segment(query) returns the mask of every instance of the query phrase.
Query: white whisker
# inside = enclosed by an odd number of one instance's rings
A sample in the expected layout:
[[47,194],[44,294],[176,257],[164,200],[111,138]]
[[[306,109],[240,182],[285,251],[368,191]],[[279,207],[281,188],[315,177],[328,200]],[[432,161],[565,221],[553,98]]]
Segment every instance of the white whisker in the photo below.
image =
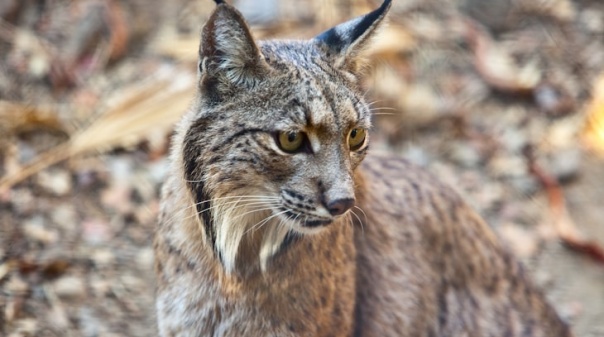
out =
[[277,213],[275,213],[268,217],[258,222],[254,225],[249,228],[244,234],[246,234],[251,231],[254,230],[254,231],[259,229],[264,225],[270,220],[275,217],[280,215],[283,214],[287,213],[287,209],[286,211],[282,211]]
[[392,107],[372,107],[371,106],[370,111],[378,111],[385,110],[395,111],[399,110]]
[[[276,202],[281,198],[272,196],[252,195],[247,195],[245,196],[232,196],[210,199],[191,204],[176,211],[175,213],[181,212],[185,212],[196,206],[205,202],[210,202],[214,201],[212,206],[196,212],[192,215],[185,218],[182,220],[187,220],[200,214],[211,210],[224,205],[236,204],[242,201],[249,202],[263,201],[270,202]],[[227,203],[216,203],[219,201],[226,199],[232,199],[237,198],[238,200],[226,202]],[[178,213],[170,218],[162,221],[167,222],[171,222],[174,218],[178,217]]]
[[[269,200],[269,201],[261,199],[253,199],[251,200],[244,200],[247,202],[243,203],[242,203],[240,207],[254,205],[267,203],[265,204],[271,204],[275,202]],[[215,208],[218,207],[223,207],[229,205],[237,205],[242,202],[240,201],[242,200],[238,200],[236,201],[232,201],[220,204],[221,205],[215,205],[199,211],[197,212],[200,214]]]
[[239,214],[231,219],[233,220],[238,219],[243,217],[249,214],[256,212],[271,210],[275,209],[274,208],[274,205],[268,204],[265,205],[269,207],[261,208],[259,208],[253,209],[244,213],[240,214]]
[[365,212],[360,207],[355,205],[354,208],[358,209],[359,210],[364,214],[362,215],[366,218],[364,219],[367,220],[367,216]]
[[[261,245],[259,257],[260,258],[261,270],[265,273],[267,266],[268,262],[271,257],[278,252],[279,248],[281,247],[286,236],[290,229],[283,223],[292,216],[287,216],[286,219],[281,218],[277,223],[271,222],[268,228],[265,232]],[[287,210],[277,214],[282,214],[289,212]]]
[[[355,216],[359,222],[359,223],[361,227],[362,233],[364,236],[364,227],[363,223],[360,219],[358,215],[352,211],[350,211],[349,214],[351,214]],[[351,224],[353,223],[352,220],[351,216],[350,219]]]

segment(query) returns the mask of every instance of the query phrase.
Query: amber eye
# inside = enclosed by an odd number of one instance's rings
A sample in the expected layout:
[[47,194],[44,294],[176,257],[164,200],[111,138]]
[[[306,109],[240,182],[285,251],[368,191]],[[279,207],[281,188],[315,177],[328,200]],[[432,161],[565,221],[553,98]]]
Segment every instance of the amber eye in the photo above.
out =
[[354,151],[360,149],[364,143],[365,141],[366,136],[366,132],[364,129],[360,128],[355,128],[350,131],[350,133],[348,139],[349,146],[350,150]]
[[277,136],[277,142],[280,148],[285,152],[292,153],[300,150],[303,145],[304,141],[304,134],[301,132],[279,132]]

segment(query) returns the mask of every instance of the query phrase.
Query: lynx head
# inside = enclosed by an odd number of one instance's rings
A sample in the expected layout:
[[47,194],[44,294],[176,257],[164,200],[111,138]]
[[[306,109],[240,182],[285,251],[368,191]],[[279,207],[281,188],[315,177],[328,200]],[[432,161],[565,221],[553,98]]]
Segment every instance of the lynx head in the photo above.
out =
[[258,241],[260,264],[265,270],[268,261],[290,238],[320,232],[336,219],[345,215],[355,202],[353,172],[363,158],[367,149],[370,112],[358,84],[359,55],[383,20],[391,1],[387,0],[376,11],[337,26],[308,41],[279,41],[255,42],[241,14],[234,8],[220,1],[203,29],[199,55],[198,98],[194,108],[185,119],[182,154],[185,180],[194,200],[207,239],[228,272],[233,272],[241,241],[251,237]]

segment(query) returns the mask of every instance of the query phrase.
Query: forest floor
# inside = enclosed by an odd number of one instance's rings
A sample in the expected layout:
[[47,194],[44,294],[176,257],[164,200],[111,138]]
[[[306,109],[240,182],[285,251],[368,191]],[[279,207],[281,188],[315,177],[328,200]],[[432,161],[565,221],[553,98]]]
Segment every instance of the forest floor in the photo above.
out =
[[[4,1],[0,6],[0,250],[0,336],[154,336],[155,332],[153,254],[151,245],[159,204],[159,190],[165,176],[171,126],[187,108],[194,94],[198,31],[214,6],[210,0],[183,0],[152,6],[142,0],[59,0],[42,4],[31,1]],[[552,0],[546,1],[494,0],[487,8],[478,1],[397,0],[391,12],[389,24],[368,54],[370,66],[364,82],[375,113],[372,150],[406,157],[454,186],[486,219],[503,240],[526,265],[564,319],[570,323],[578,337],[604,336],[604,121],[604,3],[598,0]],[[306,38],[378,5],[380,0],[300,1],[256,1],[270,7],[280,3],[279,11],[256,13],[248,0],[237,2],[260,38]]]

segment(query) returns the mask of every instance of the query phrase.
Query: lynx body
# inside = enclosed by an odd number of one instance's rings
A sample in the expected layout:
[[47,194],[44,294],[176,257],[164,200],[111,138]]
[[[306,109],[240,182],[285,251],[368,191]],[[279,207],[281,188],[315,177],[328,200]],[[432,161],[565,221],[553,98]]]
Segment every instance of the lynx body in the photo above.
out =
[[271,41],[255,43],[241,14],[227,4],[220,3],[203,29],[199,63],[199,95],[177,129],[171,153],[171,173],[164,185],[160,219],[155,239],[158,329],[161,336],[475,336],[570,336],[571,332],[528,279],[519,263],[502,247],[487,225],[448,187],[429,174],[400,159],[368,154],[370,114],[358,82],[359,56],[385,17],[391,2],[386,0],[378,10],[333,28],[309,41]]

